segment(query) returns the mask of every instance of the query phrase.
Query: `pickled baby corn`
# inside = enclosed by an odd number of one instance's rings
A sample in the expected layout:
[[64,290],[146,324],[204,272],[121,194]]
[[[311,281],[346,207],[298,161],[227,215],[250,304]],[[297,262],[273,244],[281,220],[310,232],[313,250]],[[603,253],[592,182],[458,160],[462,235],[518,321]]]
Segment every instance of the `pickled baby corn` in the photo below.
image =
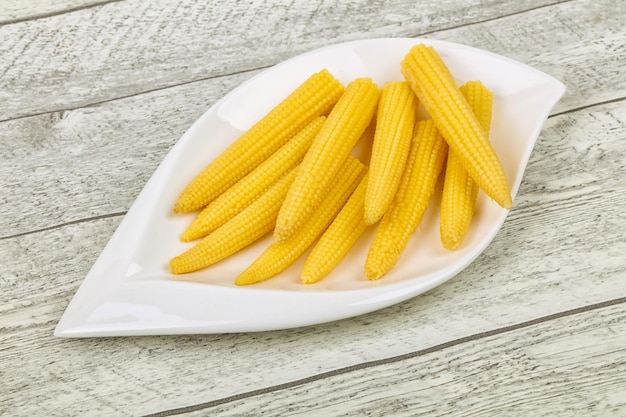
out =
[[390,207],[383,217],[377,229],[365,263],[365,274],[371,280],[379,279],[389,271],[396,263],[414,232],[419,225],[433,193],[441,170],[445,162],[448,146],[431,119],[417,122],[406,168],[395,198]]
[[254,168],[314,119],[329,112],[344,91],[343,85],[326,70],[322,70],[309,78],[258,122],[254,125],[197,175],[186,187],[175,203],[174,212],[189,212],[201,209]]
[[442,135],[456,154],[469,174],[485,193],[505,209],[510,209],[512,205],[511,195],[503,168],[483,129],[459,89],[445,64],[434,49],[423,44],[418,44],[410,50],[401,63],[401,71],[432,118]]
[[364,206],[368,181],[371,172],[367,172],[361,182],[348,201],[316,244],[306,260],[301,275],[301,279],[304,284],[312,284],[318,282],[334,269],[354,245],[368,227],[364,219]]
[[235,253],[251,244],[273,229],[279,208],[296,174],[297,166],[280,179],[245,209],[187,251],[171,260],[169,264],[171,272],[175,274],[182,274],[195,271],[209,266]]
[[[401,61],[401,71],[406,81],[388,82],[380,92],[370,78],[358,78],[344,87],[326,69],[314,74],[213,161],[188,185],[175,204],[174,212],[202,211],[180,238],[185,241],[205,237],[193,247],[169,261],[170,270],[175,274],[183,274],[207,267],[237,252],[272,231],[274,240],[264,252],[236,278],[235,285],[249,285],[269,279],[288,268],[319,239],[305,261],[301,276],[302,284],[316,283],[332,271],[360,238],[369,225],[380,221],[363,268],[369,280],[378,280],[394,267],[423,218],[445,163],[446,167],[440,210],[440,234],[442,245],[449,250],[457,249],[464,240],[470,225],[479,188],[506,210],[512,207],[512,199],[504,170],[489,140],[493,94],[479,82],[469,82],[459,89],[442,59],[432,47],[420,44],[412,48]],[[369,169],[350,153],[361,137],[367,145],[362,160],[369,159]],[[415,122],[420,101],[432,119]]]
[[[440,211],[440,236],[442,244],[446,249],[451,250],[457,249],[463,241],[469,229],[473,215],[475,203],[478,192],[478,186],[467,173],[454,151],[450,149],[448,155]],[[459,88],[472,109],[485,133],[489,135],[491,120],[493,97],[492,93],[479,81],[471,81]]]
[[407,82],[389,82],[383,87],[378,107],[376,127],[373,143],[370,162],[370,176],[365,197],[365,222],[369,225],[376,223],[383,215],[391,203],[399,184],[409,151],[414,129],[418,100]]
[[367,168],[354,157],[348,155],[333,184],[313,214],[302,227],[290,238],[286,241],[281,243],[273,243],[244,271],[236,278],[235,285],[241,285],[252,284],[266,280],[278,274],[294,263],[313,243],[324,231],[332,221],[348,199],[365,174]]
[[273,235],[276,242],[284,242],[292,236],[306,221],[316,209],[348,155],[370,123],[378,102],[379,94],[379,89],[370,79],[360,78],[348,84],[344,93],[328,116],[326,121],[307,152],[301,164],[296,177],[280,210]]
[[189,241],[203,237],[215,230],[246,207],[282,176],[300,163],[315,136],[319,131],[326,118],[322,116],[315,119],[261,164],[205,207],[181,236],[181,240]]

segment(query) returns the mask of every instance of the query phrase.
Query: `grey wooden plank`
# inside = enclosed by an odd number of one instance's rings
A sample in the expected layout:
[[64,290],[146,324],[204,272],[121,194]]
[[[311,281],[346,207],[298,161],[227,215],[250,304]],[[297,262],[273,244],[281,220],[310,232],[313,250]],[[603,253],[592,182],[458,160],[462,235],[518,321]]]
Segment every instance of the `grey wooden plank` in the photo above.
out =
[[[475,262],[449,282],[421,296],[377,312],[347,320],[305,328],[263,333],[222,335],[81,340],[55,340],[51,334],[60,314],[120,219],[115,217],[77,223],[54,229],[0,240],[0,259],[4,260],[0,278],[0,360],[3,364],[4,388],[0,387],[5,406],[31,415],[43,410],[65,410],[69,414],[91,413],[139,414],[159,411],[215,400],[316,375],[336,369],[422,350],[450,341],[578,307],[626,296],[625,240],[621,221],[626,205],[622,162],[626,156],[626,141],[615,139],[624,133],[626,110],[621,102],[602,105],[554,117],[548,123],[529,164],[527,185],[521,190],[520,211],[513,211],[496,239]],[[554,176],[565,164],[570,167],[571,177]],[[550,380],[550,367],[543,376]]]
[[[63,306],[71,296],[97,256],[106,244],[110,236],[121,220],[121,216],[112,217],[69,225],[46,232],[37,233],[0,241],[0,252],[3,266],[0,274],[3,292],[0,296],[0,322],[3,328],[27,325],[34,317],[24,316],[22,309],[26,307],[38,309],[53,302]],[[33,321],[32,324],[39,325],[39,321]],[[44,318],[46,315],[32,314]]]
[[[28,22],[0,26],[0,120],[48,112],[66,110],[179,84],[269,66],[300,53],[328,44],[355,39],[390,36],[411,36],[485,20],[554,3],[546,0],[455,1],[442,3],[436,0],[423,1],[417,8],[414,1],[402,0],[387,2],[362,2],[353,0],[338,2],[318,0],[310,2],[196,2],[189,0],[174,2],[146,2],[139,0],[129,0]],[[615,8],[614,3],[605,0],[602,5]],[[585,10],[571,10],[579,14]]]
[[246,74],[187,84],[168,90],[158,90],[151,93],[66,112],[58,112],[0,123],[0,194],[0,237],[29,232],[87,218],[122,212],[128,209],[147,181],[171,147],[191,124],[212,104],[241,82],[252,75]]
[[621,416],[626,409],[626,397],[622,394],[626,388],[626,307],[621,304],[604,309],[550,321],[514,331],[448,347],[432,352],[348,370],[310,381],[299,381],[288,388],[248,396],[244,393],[228,402],[190,404],[188,410],[170,410],[187,417],[206,415],[226,416],[263,415],[300,416],[446,416],[563,416]]

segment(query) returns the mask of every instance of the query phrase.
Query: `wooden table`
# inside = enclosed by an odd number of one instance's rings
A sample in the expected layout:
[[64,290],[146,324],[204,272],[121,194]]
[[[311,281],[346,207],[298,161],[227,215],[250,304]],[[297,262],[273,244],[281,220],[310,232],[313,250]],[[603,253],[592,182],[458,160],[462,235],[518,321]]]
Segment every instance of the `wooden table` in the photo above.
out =
[[[390,1],[218,2],[114,0],[0,1],[0,416],[110,415],[114,416],[357,415],[379,416],[626,415],[626,104],[626,6],[617,0]],[[258,333],[178,336],[66,339],[53,337],[53,329],[97,257],[156,167],[183,133],[212,104],[246,79],[289,57],[332,43],[378,37],[424,37],[461,43],[495,52],[538,68],[567,84],[567,92],[550,115],[534,150],[513,209],[495,240],[473,264],[442,286],[400,304],[354,318],[302,328]]]

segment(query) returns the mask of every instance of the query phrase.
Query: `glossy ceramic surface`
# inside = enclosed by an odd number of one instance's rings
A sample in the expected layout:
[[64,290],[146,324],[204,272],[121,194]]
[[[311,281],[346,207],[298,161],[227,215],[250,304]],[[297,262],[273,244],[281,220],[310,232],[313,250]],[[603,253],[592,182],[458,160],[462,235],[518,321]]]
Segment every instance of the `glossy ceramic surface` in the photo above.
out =
[[187,276],[192,282],[174,281],[167,268],[167,261],[191,246],[177,239],[194,215],[172,215],[173,203],[185,184],[205,165],[312,73],[325,67],[345,84],[357,77],[370,77],[381,86],[387,81],[402,79],[398,64],[411,46],[421,42],[434,45],[459,83],[479,79],[495,93],[491,140],[502,161],[514,196],[517,192],[530,154],[550,110],[564,93],[563,84],[542,72],[504,57],[458,44],[424,39],[393,38],[365,40],[330,46],[301,55],[270,68],[244,83],[213,106],[191,126],[166,157],[142,191],[90,271],[65,312],[55,331],[55,336],[76,337],[123,335],[213,333],[260,331],[310,325],[359,315],[406,300],[445,282],[471,263],[489,244],[505,221],[507,213],[481,193],[477,202],[476,216],[463,246],[455,252],[444,251],[439,241],[438,212],[432,208],[428,210],[421,225],[395,268],[382,280],[370,283],[363,274],[363,264],[373,234],[370,230],[331,274],[318,284],[304,286],[298,281],[303,259],[275,278],[253,286],[234,287],[234,279],[269,243],[269,237],[214,266]]

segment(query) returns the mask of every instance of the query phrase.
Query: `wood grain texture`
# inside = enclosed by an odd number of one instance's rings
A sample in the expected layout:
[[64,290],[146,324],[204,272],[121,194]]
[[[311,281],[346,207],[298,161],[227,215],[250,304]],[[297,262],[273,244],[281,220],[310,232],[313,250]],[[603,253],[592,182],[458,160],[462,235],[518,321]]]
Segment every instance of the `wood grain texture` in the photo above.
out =
[[344,416],[439,416],[456,417],[501,415],[530,416],[613,416],[622,415],[626,407],[626,398],[623,394],[624,374],[626,370],[626,348],[624,336],[626,332],[626,310],[622,304],[511,331],[504,339],[501,334],[469,341],[458,345],[440,347],[437,351],[393,358],[388,361],[375,362],[361,368],[345,369],[326,378],[292,382],[265,393],[250,393],[218,403],[199,403],[178,414],[189,417],[208,415],[230,416],[277,415],[317,416],[321,415]]
[[[529,185],[519,212],[514,209],[499,235],[479,259],[448,283],[413,300],[361,317],[307,328],[263,333],[206,336],[130,338],[71,341],[52,338],[52,330],[67,302],[119,221],[119,217],[79,223],[0,241],[0,251],[8,260],[2,274],[0,346],[4,346],[0,362],[6,363],[7,406],[36,414],[45,410],[59,410],[69,402],[76,403],[73,412],[149,413],[209,401],[312,376],[335,369],[425,349],[446,342],[577,307],[626,296],[626,267],[623,256],[626,246],[619,224],[626,206],[624,177],[619,175],[626,152],[625,142],[613,140],[624,135],[626,112],[622,103],[613,103],[554,117],[549,121],[529,165]],[[550,174],[564,161],[588,160],[571,175],[587,178],[590,185],[581,188],[574,180],[569,185]],[[38,403],[24,403],[25,399],[39,395]],[[589,219],[593,219],[594,232],[590,234]],[[33,372],[22,372],[25,366]],[[110,381],[132,381],[114,384]],[[47,369],[43,375],[36,370]]]
[[199,1],[153,2],[129,0],[57,16],[0,27],[0,57],[0,120],[74,108],[170,86],[269,66],[300,53],[328,44],[355,39],[391,36],[410,36],[491,19],[553,3],[546,0],[507,0],[442,2],[435,0],[422,1],[418,8],[413,1],[404,0],[367,2],[353,1],[332,2],[321,0],[297,3],[297,8],[292,1],[218,2],[208,3]]
[[252,74],[245,73],[233,76],[218,78],[196,83],[183,84],[171,90],[157,90],[150,93],[74,110],[40,115],[0,123],[0,197],[0,238],[99,216],[123,212],[127,210],[168,151],[184,132],[208,107]]
[[[0,183],[0,416],[174,415],[187,406],[188,415],[372,415],[581,415],[620,415],[624,409],[626,259],[626,240],[622,220],[626,205],[626,92],[620,63],[624,61],[626,17],[617,2],[582,0],[555,2],[423,2],[418,9],[408,2],[273,2],[226,2],[220,4],[127,1],[0,26]],[[466,43],[529,63],[565,81],[569,89],[537,141],[513,210],[495,240],[476,261],[448,283],[406,302],[356,318],[299,329],[246,334],[70,340],[53,338],[52,331],[66,306],[139,191],[173,144],[202,112],[231,89],[266,66],[309,49],[337,41],[382,36],[417,36],[425,33],[434,38]],[[38,14],[35,0],[19,3]]]
[[56,0],[52,1],[48,0],[30,0],[26,1],[20,0],[3,0],[0,4],[0,25],[3,25],[41,18],[45,18],[63,13],[71,12],[122,0]]

